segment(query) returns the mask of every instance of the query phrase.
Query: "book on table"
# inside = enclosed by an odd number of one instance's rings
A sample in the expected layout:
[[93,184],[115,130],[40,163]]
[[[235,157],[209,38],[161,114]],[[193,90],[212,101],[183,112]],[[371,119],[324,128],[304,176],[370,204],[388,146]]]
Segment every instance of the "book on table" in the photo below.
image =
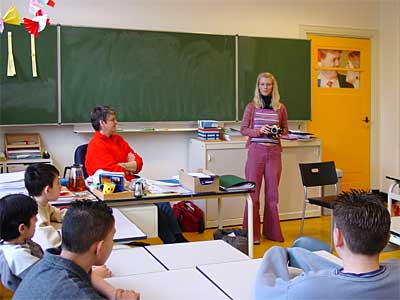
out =
[[245,190],[254,189],[256,186],[255,182],[249,181],[245,179],[235,175],[224,175],[220,176],[220,188],[223,190],[228,191]]

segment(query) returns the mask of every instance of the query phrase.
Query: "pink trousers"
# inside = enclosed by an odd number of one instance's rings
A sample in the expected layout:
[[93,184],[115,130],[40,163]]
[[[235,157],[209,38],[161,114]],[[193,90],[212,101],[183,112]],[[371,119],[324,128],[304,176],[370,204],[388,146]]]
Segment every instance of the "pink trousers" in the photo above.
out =
[[[265,196],[265,200],[263,226],[263,235],[268,239],[280,242],[284,240],[281,230],[278,209],[278,188],[282,169],[281,152],[279,145],[273,145],[269,146],[256,143],[250,143],[248,150],[248,155],[245,170],[246,179],[256,183],[256,190],[251,195],[253,203],[253,217],[254,241],[260,241],[260,202],[259,198],[262,180],[264,176]],[[247,203],[246,205],[244,214],[243,225],[244,229],[247,229]]]

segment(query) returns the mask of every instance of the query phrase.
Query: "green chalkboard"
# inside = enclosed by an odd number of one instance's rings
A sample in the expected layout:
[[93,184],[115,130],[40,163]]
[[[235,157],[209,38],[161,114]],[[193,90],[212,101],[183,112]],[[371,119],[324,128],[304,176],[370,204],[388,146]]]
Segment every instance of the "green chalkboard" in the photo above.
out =
[[[44,31],[40,32],[38,37],[35,41],[36,49],[36,60],[38,77],[34,78],[32,75],[32,68],[30,35],[26,30],[23,25],[18,26],[6,24],[3,32],[0,37],[0,124],[36,124],[57,123],[57,43],[56,41],[57,31],[55,26],[47,26]],[[12,44],[16,73],[14,77],[7,77],[8,43],[8,32],[12,32]]]
[[245,106],[254,96],[255,85],[258,74],[262,72],[272,72],[278,81],[281,100],[287,107],[289,120],[311,120],[311,78],[310,55],[310,41],[306,40],[268,38],[250,37],[244,37],[240,36],[239,39],[238,55],[239,59],[238,69],[239,83],[239,119],[242,116]]
[[95,105],[108,104],[117,111],[119,121],[139,122],[150,121],[191,121],[199,119],[235,120],[235,96],[234,91],[235,73],[235,42],[233,36],[201,34],[109,29],[73,27],[61,26],[62,78],[62,123],[89,122],[90,112]]

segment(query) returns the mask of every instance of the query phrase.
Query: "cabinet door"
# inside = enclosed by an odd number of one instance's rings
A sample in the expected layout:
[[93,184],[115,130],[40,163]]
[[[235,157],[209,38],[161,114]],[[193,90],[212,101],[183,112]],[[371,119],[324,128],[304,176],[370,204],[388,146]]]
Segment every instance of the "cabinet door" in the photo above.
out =
[[[207,150],[206,159],[207,169],[217,174],[221,175],[230,174],[239,176],[244,178],[245,176],[244,172],[247,155],[247,149],[243,148],[239,149],[217,149]],[[238,197],[236,198],[225,198],[222,202],[222,213],[223,225],[237,225],[242,223],[245,201],[245,197]],[[206,226],[208,227],[217,226],[217,222],[218,202],[214,200],[208,200],[206,204]]]
[[[303,147],[285,147],[282,154],[282,172],[279,190],[279,211],[281,220],[300,218],[302,210],[304,196],[304,192],[299,167],[299,163],[307,163],[320,161],[320,150],[319,146],[312,147],[307,146]],[[307,204],[306,211],[306,216],[319,216],[321,212],[320,207],[313,205]],[[308,191],[310,197],[319,196],[319,188],[310,188]]]

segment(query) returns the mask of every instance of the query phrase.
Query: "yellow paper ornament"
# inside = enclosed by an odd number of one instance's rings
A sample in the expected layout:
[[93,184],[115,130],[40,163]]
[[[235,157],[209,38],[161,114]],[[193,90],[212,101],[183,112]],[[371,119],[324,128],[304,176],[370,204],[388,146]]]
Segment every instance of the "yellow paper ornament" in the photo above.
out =
[[15,6],[13,6],[9,8],[9,9],[5,14],[3,17],[4,24],[5,23],[16,25],[21,25],[19,13]]

